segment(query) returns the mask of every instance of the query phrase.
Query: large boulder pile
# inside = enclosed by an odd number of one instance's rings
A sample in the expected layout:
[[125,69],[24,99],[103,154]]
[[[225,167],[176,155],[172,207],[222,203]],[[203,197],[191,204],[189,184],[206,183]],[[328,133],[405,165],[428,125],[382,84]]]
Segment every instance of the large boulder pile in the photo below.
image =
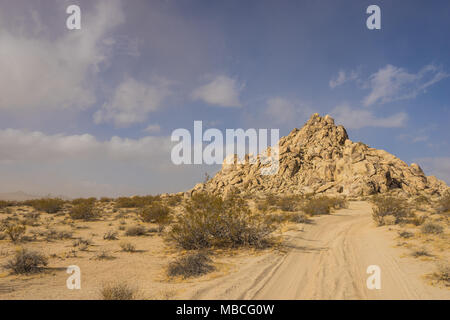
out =
[[394,191],[406,196],[422,194],[439,196],[448,189],[446,183],[432,176],[426,176],[418,164],[409,165],[393,155],[385,151],[372,148],[360,142],[354,142],[350,140],[344,127],[335,125],[334,120],[329,116],[322,117],[318,114],[314,114],[301,129],[295,129],[287,136],[281,138],[279,142],[279,171],[274,175],[262,175],[260,170],[270,164],[262,164],[259,160],[255,163],[224,163],[221,170],[211,179],[206,183],[196,185],[190,192],[206,191],[221,195],[225,195],[231,192],[258,195],[276,194],[281,195],[319,193],[334,195],[340,194],[352,197],[357,197]]

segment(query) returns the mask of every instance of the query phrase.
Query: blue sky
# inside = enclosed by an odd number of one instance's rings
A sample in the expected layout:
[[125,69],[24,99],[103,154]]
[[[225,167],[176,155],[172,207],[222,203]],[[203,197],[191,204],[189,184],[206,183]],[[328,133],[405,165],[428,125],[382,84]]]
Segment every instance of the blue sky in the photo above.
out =
[[[203,120],[205,126],[219,128],[279,128],[281,135],[286,135],[295,127],[301,127],[312,113],[330,114],[347,128],[350,138],[390,152],[408,163],[418,162],[426,172],[450,182],[449,120],[450,116],[450,41],[447,34],[450,29],[450,3],[446,1],[159,1],[0,1],[0,127],[0,192],[20,190],[31,193],[48,193],[72,196],[135,194],[183,191],[202,181],[204,172],[215,173],[220,166],[173,166],[170,160],[170,135],[175,128],[192,129],[194,120]],[[79,5],[82,13],[81,30],[67,30],[65,8],[71,4]],[[366,8],[373,3],[381,7],[381,30],[368,30]]]

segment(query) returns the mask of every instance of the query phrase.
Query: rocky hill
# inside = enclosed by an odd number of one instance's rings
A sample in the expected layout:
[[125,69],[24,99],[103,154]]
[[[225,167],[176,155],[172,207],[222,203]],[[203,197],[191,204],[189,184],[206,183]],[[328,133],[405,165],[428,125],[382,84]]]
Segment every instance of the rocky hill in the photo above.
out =
[[385,151],[372,148],[360,142],[354,142],[350,140],[344,127],[335,125],[334,120],[329,116],[322,117],[318,114],[314,114],[301,129],[295,129],[287,136],[281,138],[279,142],[279,172],[274,175],[261,175],[261,168],[269,166],[261,163],[258,156],[258,163],[252,163],[239,164],[235,162],[230,164],[224,163],[221,170],[205,184],[198,184],[190,192],[206,191],[222,195],[236,191],[241,193],[258,195],[277,194],[282,195],[295,194],[320,193],[336,195],[340,194],[352,197],[356,197],[393,191],[405,196],[422,194],[429,195],[439,195],[448,189],[446,183],[433,176],[426,176],[418,164],[409,165],[393,155]]

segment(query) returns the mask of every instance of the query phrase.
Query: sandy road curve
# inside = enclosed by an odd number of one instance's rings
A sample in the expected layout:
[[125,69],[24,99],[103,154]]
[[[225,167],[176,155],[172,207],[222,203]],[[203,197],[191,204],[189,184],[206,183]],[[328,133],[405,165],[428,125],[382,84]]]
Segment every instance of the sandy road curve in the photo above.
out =
[[[372,222],[370,204],[363,202],[352,202],[348,209],[341,210],[332,215],[319,217],[311,224],[300,227],[298,231],[290,231],[288,240],[289,252],[284,255],[270,254],[258,257],[241,266],[238,271],[210,282],[197,286],[188,297],[196,299],[450,299],[450,290],[430,286],[421,276],[430,271],[412,259],[401,257],[401,249],[393,248],[392,234],[381,228],[376,228]],[[366,281],[369,276],[366,272],[368,265],[378,265],[381,269],[381,290],[369,290],[366,285]]]

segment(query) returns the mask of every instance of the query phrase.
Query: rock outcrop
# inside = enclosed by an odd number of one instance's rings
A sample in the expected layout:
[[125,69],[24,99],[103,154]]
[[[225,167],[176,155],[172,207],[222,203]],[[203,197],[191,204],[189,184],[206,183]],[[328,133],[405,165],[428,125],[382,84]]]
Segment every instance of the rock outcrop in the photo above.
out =
[[315,113],[301,129],[295,129],[287,136],[281,138],[279,142],[279,169],[276,175],[261,175],[261,169],[270,165],[259,162],[240,164],[235,162],[231,164],[224,163],[221,170],[210,180],[206,183],[196,185],[190,192],[207,191],[216,194],[225,195],[230,192],[259,195],[266,195],[270,193],[282,195],[295,194],[320,193],[356,197],[391,191],[407,196],[420,194],[431,195],[440,195],[448,189],[446,183],[432,176],[426,176],[418,164],[409,165],[393,155],[385,151],[372,148],[360,142],[351,142],[343,125],[336,126],[333,119],[329,116],[322,117]]

